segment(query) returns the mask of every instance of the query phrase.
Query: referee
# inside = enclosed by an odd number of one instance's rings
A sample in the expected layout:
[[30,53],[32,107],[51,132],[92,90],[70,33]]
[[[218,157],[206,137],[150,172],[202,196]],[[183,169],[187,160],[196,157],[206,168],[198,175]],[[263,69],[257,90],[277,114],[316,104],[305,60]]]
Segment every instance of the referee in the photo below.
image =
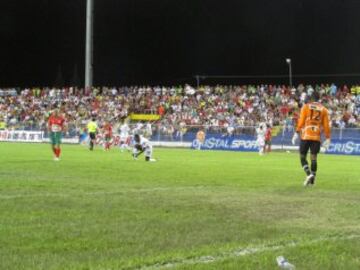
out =
[[90,148],[88,148],[92,151],[93,150],[96,137],[96,133],[98,128],[95,117],[93,117],[91,121],[87,124],[87,129],[90,139]]

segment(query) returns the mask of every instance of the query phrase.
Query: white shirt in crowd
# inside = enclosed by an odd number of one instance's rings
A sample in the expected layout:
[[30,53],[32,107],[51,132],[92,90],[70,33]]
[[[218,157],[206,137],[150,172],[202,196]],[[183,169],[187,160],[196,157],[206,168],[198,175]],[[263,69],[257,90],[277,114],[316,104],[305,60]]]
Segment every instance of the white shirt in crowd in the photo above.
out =
[[130,127],[129,129],[129,127],[125,122],[122,126],[121,124],[120,131],[120,135],[121,137],[125,137],[129,136]]
[[146,134],[151,136],[152,134],[152,127],[151,123],[147,123],[145,128]]

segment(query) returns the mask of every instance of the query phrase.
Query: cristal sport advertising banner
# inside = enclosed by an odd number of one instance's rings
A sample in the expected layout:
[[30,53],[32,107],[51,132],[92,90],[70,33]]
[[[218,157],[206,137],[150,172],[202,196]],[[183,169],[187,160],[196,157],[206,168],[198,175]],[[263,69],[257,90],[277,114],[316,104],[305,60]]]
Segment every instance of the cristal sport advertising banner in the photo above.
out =
[[[204,142],[202,144],[200,149],[209,150],[218,150],[241,151],[252,151],[250,152],[258,151],[258,146],[257,142],[253,137],[249,136],[225,136],[207,135]],[[198,149],[200,142],[195,138],[192,142],[191,148]]]
[[[231,137],[225,136],[207,135],[205,141],[201,145],[200,149],[207,150],[216,150],[239,151],[249,151],[251,152],[258,151],[259,148],[256,139],[250,136],[237,136]],[[350,155],[360,155],[360,140],[345,140],[333,139],[329,147],[325,152],[327,154]],[[191,148],[198,149],[200,142],[196,139],[194,139],[191,144]],[[283,145],[281,148],[285,150],[291,147],[291,150],[294,150],[292,145]],[[274,148],[277,148],[276,145],[273,145]]]
[[360,155],[360,139],[358,140],[343,140],[333,139],[329,147],[326,151],[327,154],[336,154],[355,155]]

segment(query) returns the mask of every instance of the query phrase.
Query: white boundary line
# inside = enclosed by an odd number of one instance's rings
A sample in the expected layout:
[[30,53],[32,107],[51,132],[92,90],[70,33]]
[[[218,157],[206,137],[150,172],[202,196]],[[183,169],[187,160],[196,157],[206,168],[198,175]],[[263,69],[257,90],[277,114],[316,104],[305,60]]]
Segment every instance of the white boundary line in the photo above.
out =
[[313,240],[300,242],[301,241],[295,241],[282,245],[266,245],[255,247],[241,248],[237,249],[227,252],[223,252],[216,255],[210,255],[185,259],[178,259],[161,263],[154,264],[136,268],[134,269],[141,270],[155,270],[170,269],[175,267],[184,266],[189,266],[199,264],[206,264],[224,261],[225,260],[259,253],[269,251],[273,251],[282,249],[287,248],[310,245],[325,241],[348,240],[360,238],[360,235],[350,235],[346,236],[334,236],[324,237]]

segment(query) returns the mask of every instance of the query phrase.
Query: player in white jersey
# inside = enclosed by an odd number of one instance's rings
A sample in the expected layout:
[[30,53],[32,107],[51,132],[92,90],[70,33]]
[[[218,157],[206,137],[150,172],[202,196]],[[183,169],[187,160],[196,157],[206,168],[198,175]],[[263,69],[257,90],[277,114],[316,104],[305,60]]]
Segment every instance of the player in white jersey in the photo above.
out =
[[128,148],[130,143],[130,139],[131,139],[129,135],[130,129],[130,128],[125,121],[120,127],[120,149],[122,153],[124,150],[124,149]]
[[157,160],[153,159],[152,158],[152,146],[149,141],[149,140],[138,134],[135,134],[134,136],[134,140],[133,157],[136,161],[140,154],[144,153],[145,157],[145,161],[148,161],[153,162]]
[[257,142],[259,149],[259,155],[263,155],[264,153],[265,140],[266,128],[266,124],[264,123],[260,123],[258,128],[256,129],[257,137]]

